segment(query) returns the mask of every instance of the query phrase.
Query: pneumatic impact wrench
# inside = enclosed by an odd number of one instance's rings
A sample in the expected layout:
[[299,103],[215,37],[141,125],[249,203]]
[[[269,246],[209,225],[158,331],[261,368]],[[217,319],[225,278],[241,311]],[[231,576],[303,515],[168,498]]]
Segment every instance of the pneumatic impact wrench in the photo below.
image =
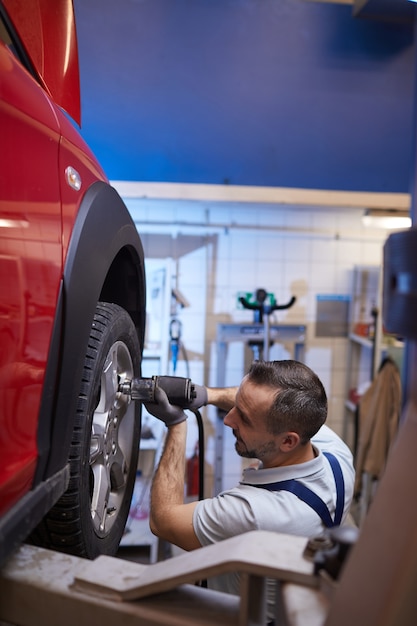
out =
[[196,397],[196,393],[195,386],[189,378],[173,376],[153,376],[150,378],[135,378],[131,380],[126,379],[119,384],[119,393],[129,396],[130,399],[140,401],[144,403],[155,403],[155,389],[157,386],[164,390],[171,404],[184,408],[189,408]]
[[[132,400],[136,400],[145,403],[155,403],[155,391],[156,387],[162,388],[166,394],[170,403],[185,409],[190,409],[195,415],[197,421],[199,436],[198,446],[199,452],[199,500],[204,499],[204,466],[205,462],[204,439],[204,430],[202,417],[197,407],[193,407],[193,401],[195,401],[198,395],[196,385],[192,383],[191,379],[174,376],[154,376],[150,378],[135,378],[131,380],[126,379],[120,383],[118,389],[119,393],[128,396]],[[201,404],[197,402],[197,406],[201,406]]]

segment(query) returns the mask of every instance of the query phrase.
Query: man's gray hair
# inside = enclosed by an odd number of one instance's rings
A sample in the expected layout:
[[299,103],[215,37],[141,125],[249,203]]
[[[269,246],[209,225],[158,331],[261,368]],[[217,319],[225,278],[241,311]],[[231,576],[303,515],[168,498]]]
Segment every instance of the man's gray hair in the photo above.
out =
[[327,417],[327,397],[324,387],[317,375],[307,366],[300,362],[293,360],[283,360],[279,361],[254,361],[246,377],[247,381],[276,389],[276,394],[267,417],[267,428],[273,434],[278,434],[287,431],[297,432],[300,436],[302,443],[307,443],[325,422]]

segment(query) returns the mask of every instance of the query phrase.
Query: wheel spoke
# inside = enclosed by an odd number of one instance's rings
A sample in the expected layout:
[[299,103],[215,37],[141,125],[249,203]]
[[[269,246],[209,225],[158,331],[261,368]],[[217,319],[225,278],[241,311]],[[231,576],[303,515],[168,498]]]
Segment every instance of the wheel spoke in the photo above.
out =
[[113,405],[118,388],[117,357],[117,347],[113,346],[105,362],[101,378],[101,390],[99,402],[96,411],[106,413],[108,413]]
[[93,468],[93,475],[94,485],[91,503],[91,513],[94,523],[99,530],[104,531],[108,504],[110,495],[110,477],[107,466],[96,464]]
[[100,420],[96,420],[96,413],[93,418],[92,429],[92,433],[90,443],[90,466],[97,462],[99,458],[103,456],[104,452],[104,447],[105,429],[100,422]]
[[111,470],[111,482],[112,490],[119,490],[125,486],[127,474],[126,473],[126,461],[124,455],[119,447],[113,459]]

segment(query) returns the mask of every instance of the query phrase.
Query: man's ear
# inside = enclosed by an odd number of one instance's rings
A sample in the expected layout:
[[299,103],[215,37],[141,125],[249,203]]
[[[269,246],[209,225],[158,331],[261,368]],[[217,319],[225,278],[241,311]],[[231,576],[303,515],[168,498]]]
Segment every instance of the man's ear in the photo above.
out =
[[281,439],[280,448],[282,452],[290,452],[294,450],[300,443],[300,437],[298,433],[294,432],[288,432],[283,435]]

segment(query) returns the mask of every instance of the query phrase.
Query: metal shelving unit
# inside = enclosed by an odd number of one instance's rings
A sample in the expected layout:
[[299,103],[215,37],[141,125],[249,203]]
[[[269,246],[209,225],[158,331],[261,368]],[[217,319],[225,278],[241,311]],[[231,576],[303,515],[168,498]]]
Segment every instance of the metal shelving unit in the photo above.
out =
[[382,316],[382,268],[378,266],[354,266],[354,282],[350,315],[350,332],[348,338],[348,354],[343,437],[355,453],[358,431],[358,417],[357,408],[360,397],[374,378],[385,356],[391,356],[397,361],[401,360],[398,356],[402,343],[392,338],[389,343],[383,333]]

